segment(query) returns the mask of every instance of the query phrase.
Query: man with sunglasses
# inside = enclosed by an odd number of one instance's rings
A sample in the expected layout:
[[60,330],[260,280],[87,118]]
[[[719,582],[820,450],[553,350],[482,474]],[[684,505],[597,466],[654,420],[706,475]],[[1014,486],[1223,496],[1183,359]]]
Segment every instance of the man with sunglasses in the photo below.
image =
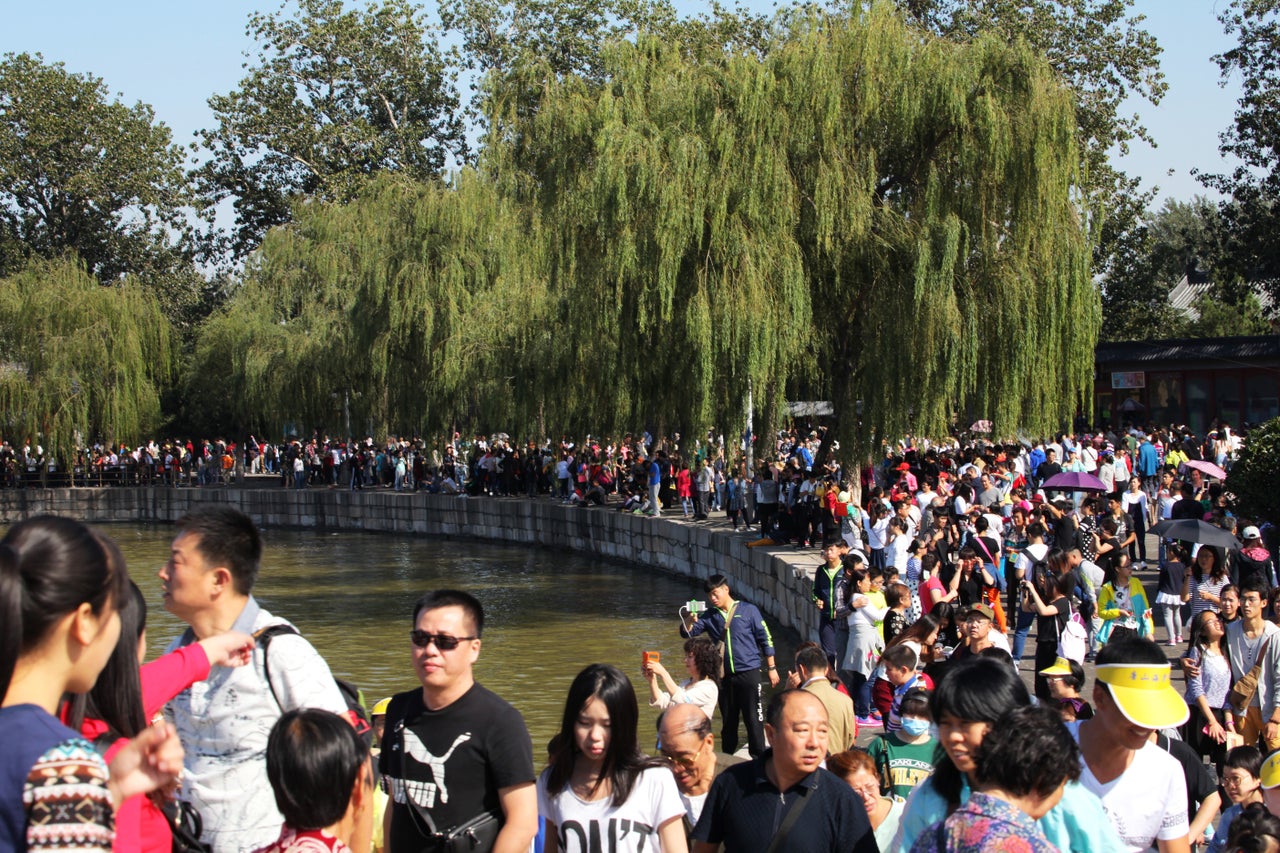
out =
[[480,603],[466,592],[439,589],[424,596],[416,603],[410,637],[412,659],[422,688],[395,695],[386,710],[385,739],[378,764],[390,797],[383,821],[387,853],[416,853],[449,849],[448,836],[472,833],[481,840],[491,839],[494,853],[525,853],[539,828],[530,734],[519,712],[503,699],[475,682],[472,669],[480,653],[484,616]]

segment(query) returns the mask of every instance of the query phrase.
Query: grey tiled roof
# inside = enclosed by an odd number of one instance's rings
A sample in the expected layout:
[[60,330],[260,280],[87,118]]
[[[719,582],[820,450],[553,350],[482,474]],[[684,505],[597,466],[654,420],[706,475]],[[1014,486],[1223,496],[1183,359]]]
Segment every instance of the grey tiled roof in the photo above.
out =
[[[1197,272],[1193,277],[1185,275],[1177,284],[1172,287],[1168,295],[1168,304],[1177,312],[1193,320],[1199,319],[1199,314],[1194,305],[1197,298],[1208,291],[1213,285],[1212,281],[1202,273]],[[1253,291],[1258,297],[1264,313],[1270,315],[1273,307],[1273,303],[1267,287],[1262,286],[1264,282],[1254,282]]]
[[1131,341],[1100,343],[1095,350],[1095,364],[1099,366],[1121,363],[1151,363],[1181,361],[1235,361],[1280,360],[1280,335],[1262,335],[1213,338],[1189,338],[1146,341]]

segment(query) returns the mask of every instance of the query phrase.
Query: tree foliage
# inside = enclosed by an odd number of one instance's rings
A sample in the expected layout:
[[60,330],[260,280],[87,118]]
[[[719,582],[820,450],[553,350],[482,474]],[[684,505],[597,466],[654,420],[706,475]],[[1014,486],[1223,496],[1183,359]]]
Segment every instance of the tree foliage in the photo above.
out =
[[5,432],[38,440],[65,465],[73,460],[78,441],[135,442],[153,437],[160,424],[160,393],[173,380],[174,364],[169,324],[155,298],[130,279],[104,288],[73,256],[53,261],[35,260],[28,267],[0,281],[0,408]]
[[1238,77],[1242,93],[1232,126],[1220,134],[1222,153],[1240,161],[1230,173],[1200,175],[1202,181],[1228,197],[1221,210],[1228,242],[1226,257],[1231,269],[1240,280],[1265,280],[1274,298],[1280,299],[1280,4],[1273,0],[1234,0],[1219,16],[1227,34],[1236,38],[1236,46],[1215,58],[1224,77]]
[[302,208],[292,225],[271,232],[227,311],[209,321],[197,348],[188,393],[192,398],[228,400],[229,426],[263,429],[290,420],[340,427],[343,404],[351,406],[352,428],[363,432],[366,424],[403,431],[444,427],[462,414],[513,413],[506,377],[520,368],[511,358],[518,335],[527,334],[544,283],[536,271],[540,252],[508,205],[470,170],[464,170],[451,187],[435,182],[411,186],[384,176],[347,204],[319,204]]
[[1145,16],[1130,14],[1135,0],[920,0],[897,0],[916,20],[949,38],[972,38],[982,35],[997,35],[1014,40],[1023,40],[1042,53],[1070,89],[1075,99],[1079,152],[1086,159],[1088,180],[1098,181],[1109,168],[1107,159],[1113,147],[1124,153],[1135,138],[1151,141],[1136,115],[1121,115],[1121,107],[1132,94],[1157,104],[1168,87],[1159,68],[1160,48],[1155,38],[1141,26]]
[[239,88],[208,100],[218,125],[199,134],[211,157],[196,174],[208,204],[231,198],[236,214],[236,228],[226,247],[238,258],[257,248],[268,229],[289,220],[291,205],[304,199],[344,202],[352,198],[369,175],[390,171],[417,182],[437,179],[451,158],[463,157],[467,149],[452,72],[420,10],[405,0],[378,0],[361,9],[346,9],[340,0],[299,0],[294,15],[254,13],[246,31],[261,47]]
[[[1118,239],[1104,266],[1094,270],[1100,276],[1103,309],[1101,337],[1107,340],[1129,340],[1197,336],[1204,326],[1191,324],[1169,304],[1170,290],[1186,275],[1218,275],[1222,250],[1219,242],[1217,206],[1204,197],[1196,197],[1190,203],[1168,199],[1157,212],[1125,211],[1119,218],[1136,223]],[[1129,204],[1138,200],[1129,196]]]
[[151,107],[140,103],[131,107],[111,99],[104,81],[91,75],[70,73],[61,63],[47,64],[39,54],[7,54],[0,63],[0,276],[18,270],[30,256],[54,258],[73,251],[101,281],[111,282],[128,273],[156,275],[190,263],[174,248],[170,233],[182,231],[181,208],[187,200],[181,150],[172,145],[169,128],[156,121]]
[[1237,514],[1257,522],[1268,521],[1280,525],[1280,491],[1275,488],[1276,471],[1280,469],[1280,417],[1250,429],[1244,445],[1230,472],[1226,485],[1233,498],[1233,504]]
[[[495,101],[495,135],[510,144],[489,146],[481,164],[541,215],[549,251],[553,324],[566,335],[533,360],[534,387],[551,399],[573,401],[570,428],[614,429],[665,416],[687,427],[739,423],[748,384],[761,399],[782,400],[793,377],[831,392],[845,435],[861,445],[907,430],[943,432],[956,411],[971,407],[989,414],[1000,429],[1052,429],[1069,414],[1090,380],[1099,302],[1089,280],[1089,246],[1074,198],[1080,187],[1072,97],[1029,47],[986,35],[961,43],[920,36],[883,5],[862,16],[804,18],[763,57],[727,52],[716,61],[692,61],[677,47],[653,38],[614,45],[605,55],[607,84],[557,74],[547,63],[527,64]],[[859,399],[867,412],[860,425],[853,411]]]
[[677,21],[676,13],[668,0],[505,0],[447,0],[438,6],[442,26],[461,35],[461,58],[465,67],[482,75],[492,72],[504,73],[514,67],[522,57],[537,56],[557,75],[573,74],[596,82],[603,80],[602,49],[612,41],[635,38],[639,33],[672,29]]
[[[1145,270],[1130,268],[1147,240],[1143,214],[1154,198],[1154,190],[1143,188],[1139,179],[1129,177],[1110,162],[1114,152],[1126,153],[1133,140],[1154,144],[1136,114],[1125,115],[1121,108],[1131,95],[1158,105],[1167,87],[1159,65],[1161,49],[1153,35],[1143,27],[1144,16],[1131,13],[1135,0],[895,0],[914,21],[949,39],[965,40],[984,35],[1024,41],[1042,54],[1073,93],[1083,204],[1093,235],[1095,272],[1111,281],[1110,301],[1128,285],[1137,286],[1127,301],[1154,306],[1156,301]],[[1120,326],[1131,331],[1142,324],[1140,318],[1124,317]],[[1157,315],[1156,326],[1165,319]]]

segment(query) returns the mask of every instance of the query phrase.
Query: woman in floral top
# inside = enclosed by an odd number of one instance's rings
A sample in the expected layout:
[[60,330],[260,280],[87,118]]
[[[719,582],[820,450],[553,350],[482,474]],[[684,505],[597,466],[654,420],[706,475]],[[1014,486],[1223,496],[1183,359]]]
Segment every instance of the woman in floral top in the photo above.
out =
[[977,749],[972,777],[973,791],[967,802],[946,818],[919,835],[911,850],[916,853],[1057,853],[1057,848],[1048,841],[1037,822],[1061,801],[1066,784],[1080,777],[1079,749],[1055,712],[1046,706],[1022,706],[1007,711]]
[[182,766],[182,751],[171,726],[150,726],[121,751],[111,764],[118,770],[111,776],[93,745],[56,718],[65,693],[83,693],[92,688],[120,635],[119,605],[127,591],[128,574],[118,548],[112,542],[71,519],[42,516],[13,524],[0,544],[0,771],[0,850],[48,850],[111,851],[114,834],[114,808],[128,797],[170,784]]

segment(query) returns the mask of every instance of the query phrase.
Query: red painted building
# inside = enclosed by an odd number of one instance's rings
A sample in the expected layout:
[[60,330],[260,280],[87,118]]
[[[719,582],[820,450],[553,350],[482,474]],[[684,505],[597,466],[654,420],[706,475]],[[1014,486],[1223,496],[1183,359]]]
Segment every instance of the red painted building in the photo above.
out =
[[1118,342],[1099,344],[1095,352],[1094,421],[1100,424],[1185,424],[1202,435],[1213,420],[1219,418],[1237,428],[1244,424],[1255,424],[1280,416],[1280,334],[1263,336]]

